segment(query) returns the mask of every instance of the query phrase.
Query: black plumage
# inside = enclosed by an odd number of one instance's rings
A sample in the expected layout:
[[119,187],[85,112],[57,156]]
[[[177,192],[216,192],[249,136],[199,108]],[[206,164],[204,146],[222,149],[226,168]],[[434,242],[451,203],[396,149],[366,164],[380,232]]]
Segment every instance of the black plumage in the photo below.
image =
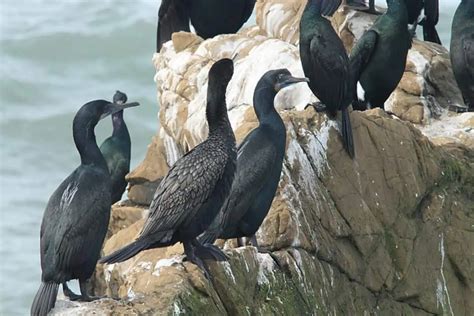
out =
[[[96,143],[94,128],[100,119],[121,110],[126,107],[139,105],[135,103],[118,105],[102,100],[96,100],[83,105],[76,115],[73,122],[73,131],[74,141],[81,158],[81,164],[73,173],[62,182],[49,199],[43,218],[40,234],[40,243],[42,278],[42,283],[34,299],[31,309],[31,315],[45,315],[54,307],[59,284],[63,284],[64,293],[72,299],[89,300],[94,299],[87,294],[85,287],[86,281],[93,273],[106,233],[109,220],[111,201],[111,193],[110,178],[106,163]],[[74,294],[67,287],[66,281],[79,278],[81,295]]]
[[397,86],[403,75],[405,67],[408,51],[411,46],[412,37],[407,28],[407,10],[404,0],[387,0],[388,9],[386,13],[378,18],[370,29],[361,37],[352,50],[350,57],[351,70],[354,80],[353,90],[357,92],[353,94],[354,98],[353,107],[357,110],[363,110],[377,107],[384,108],[384,103]]
[[455,13],[452,26],[452,34],[450,46],[450,54],[453,71],[458,85],[462,93],[464,101],[470,111],[474,111],[474,0],[462,0]]
[[325,111],[330,118],[335,118],[338,111],[342,111],[342,132],[344,147],[351,158],[354,158],[354,147],[348,107],[351,103],[352,99],[352,82],[348,56],[341,40],[328,20],[321,15],[321,6],[322,0],[309,0],[305,8],[300,23],[300,55],[303,68],[305,74],[310,80],[308,84],[313,93],[314,93],[322,103],[315,107],[319,111]]
[[236,159],[235,137],[228,119],[225,97],[227,85],[233,75],[233,62],[229,59],[222,59],[214,64],[209,71],[209,78],[206,113],[209,129],[208,138],[177,161],[159,185],[149,209],[150,213],[138,238],[132,243],[101,259],[101,262],[112,263],[125,261],[143,250],[171,245],[177,242],[183,242],[187,259],[197,264],[207,273],[202,261],[203,256],[209,255],[222,260],[223,254],[211,247],[202,247],[195,238],[209,226],[216,216],[229,193],[234,176]]
[[[113,204],[120,200],[126,188],[127,184],[125,177],[129,172],[130,168],[131,150],[131,142],[129,132],[126,124],[123,118],[123,111],[116,112],[112,116],[113,134],[104,141],[100,147],[101,152],[104,157],[107,164],[111,179],[112,189],[112,204]],[[125,103],[127,100],[127,95],[117,90],[113,98],[113,102],[119,104]]]
[[407,8],[408,16],[408,24],[416,26],[418,24],[423,25],[423,30],[424,40],[436,43],[441,45],[441,41],[438,34],[435,26],[438,22],[439,16],[439,0],[404,0]]
[[256,114],[260,124],[248,134],[238,148],[237,169],[231,192],[220,213],[206,232],[200,236],[199,242],[212,244],[218,238],[226,239],[233,238],[251,237],[257,247],[254,236],[268,212],[272,202],[279,182],[285,150],[286,140],[286,132],[284,123],[274,107],[274,98],[279,91],[286,86],[308,80],[304,78],[294,78],[287,69],[269,70],[259,81],[255,89],[253,101]]
[[[157,51],[159,51],[164,43],[170,40],[172,33],[180,31],[190,31],[189,23],[191,22],[198,35],[205,39],[213,37],[220,34],[225,34],[236,33],[248,19],[251,15],[255,4],[255,0],[163,0],[160,6],[158,14],[157,37]],[[333,1],[341,1],[339,0],[330,0]]]

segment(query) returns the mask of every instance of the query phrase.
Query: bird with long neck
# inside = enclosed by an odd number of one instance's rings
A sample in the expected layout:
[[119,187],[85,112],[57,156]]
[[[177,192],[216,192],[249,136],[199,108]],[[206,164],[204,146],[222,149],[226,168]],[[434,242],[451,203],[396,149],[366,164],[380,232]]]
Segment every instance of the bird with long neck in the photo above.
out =
[[217,215],[229,193],[234,178],[236,157],[235,138],[228,118],[225,98],[227,86],[233,75],[233,62],[229,59],[223,59],[216,62],[209,71],[206,112],[209,129],[208,138],[186,154],[175,163],[160,184],[149,208],[150,213],[138,238],[130,244],[101,259],[102,263],[114,263],[124,261],[147,249],[169,246],[182,241],[187,259],[200,267],[208,278],[210,276],[203,261],[204,257],[219,260],[226,260],[226,256],[220,250],[215,247],[201,245],[195,238],[208,227]]
[[321,15],[322,3],[323,0],[309,0],[306,5],[300,23],[300,57],[305,76],[309,78],[308,85],[313,93],[321,102],[313,105],[318,112],[325,112],[331,119],[335,118],[339,111],[342,115],[342,135],[344,148],[350,157],[354,157],[354,146],[348,106],[350,106],[352,99],[352,82],[348,57],[343,44],[341,40],[333,28],[330,21]]
[[[455,78],[459,88],[460,88],[464,101],[469,111],[474,111],[474,0],[462,0],[457,9],[453,18],[451,42],[450,45],[450,54],[452,66]],[[459,108],[457,110],[463,110],[465,109]]]
[[[130,172],[131,146],[131,141],[129,132],[123,117],[123,111],[119,111],[112,115],[112,121],[113,131],[112,135],[103,142],[100,148],[107,164],[111,179],[112,187],[112,204],[120,200],[126,188],[127,184],[125,177]],[[127,95],[119,91],[118,90],[113,97],[113,102],[117,104],[124,104],[127,100]]]
[[[41,256],[42,282],[31,306],[31,315],[40,316],[45,315],[54,307],[59,285],[62,284],[64,294],[72,300],[90,301],[96,298],[87,295],[86,282],[93,274],[107,230],[110,215],[111,197],[111,189],[110,178],[106,162],[97,145],[94,130],[100,119],[129,107],[138,105],[138,103],[123,104],[119,105],[102,100],[97,100],[84,104],[76,115],[73,122],[73,136],[76,147],[80,155],[81,164],[63,181],[51,196],[46,207],[43,217],[40,234],[40,252]],[[67,280],[79,279],[81,295],[74,294],[67,286]]]
[[262,223],[269,210],[277,189],[281,173],[286,143],[286,128],[274,105],[274,100],[278,92],[284,88],[300,82],[307,82],[307,78],[293,78],[287,69],[270,70],[263,75],[257,84],[253,97],[254,109],[260,125],[250,132],[238,147],[237,170],[230,194],[217,217],[208,229],[198,238],[201,243],[211,244],[218,238],[227,239],[249,237],[254,246],[258,246],[254,235]]
[[407,28],[408,19],[407,14],[407,9],[404,0],[387,0],[388,9],[385,14],[379,17],[368,31],[366,31],[353,48],[350,57],[350,62],[353,79],[353,91],[354,100],[353,105],[355,110],[363,110],[376,107],[384,108],[384,103],[397,86],[403,75],[405,68],[408,51],[411,46],[412,37]]

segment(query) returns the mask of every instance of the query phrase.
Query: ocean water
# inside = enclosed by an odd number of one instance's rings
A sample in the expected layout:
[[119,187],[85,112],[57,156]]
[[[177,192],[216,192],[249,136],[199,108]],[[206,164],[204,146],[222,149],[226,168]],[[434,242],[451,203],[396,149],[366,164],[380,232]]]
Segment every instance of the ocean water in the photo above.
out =
[[[125,117],[132,139],[132,168],[142,160],[152,136],[157,129],[156,89],[153,80],[154,71],[151,61],[155,46],[156,16],[159,0],[31,0],[27,1],[1,0],[0,5],[0,55],[1,59],[0,96],[0,265],[0,315],[27,315],[40,281],[39,246],[39,228],[43,212],[50,195],[59,184],[79,163],[79,157],[72,140],[71,124],[75,113],[82,104],[94,99],[111,99],[116,89],[127,93],[130,101],[139,101],[142,106],[125,111]],[[449,43],[450,24],[457,1],[442,0],[439,31],[444,44]],[[111,134],[110,119],[105,119],[96,129],[98,143]]]

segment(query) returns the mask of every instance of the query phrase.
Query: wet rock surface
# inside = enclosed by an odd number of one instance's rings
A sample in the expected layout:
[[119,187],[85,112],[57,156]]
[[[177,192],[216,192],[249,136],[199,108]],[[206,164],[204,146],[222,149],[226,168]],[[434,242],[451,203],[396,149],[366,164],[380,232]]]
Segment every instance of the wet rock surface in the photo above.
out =
[[[104,294],[121,300],[105,299],[89,303],[58,302],[53,314],[144,315],[273,315],[359,315],[363,314],[398,315],[468,315],[474,308],[474,177],[473,114],[446,113],[447,104],[459,102],[461,94],[451,84],[450,66],[444,49],[439,46],[416,42],[410,54],[406,72],[396,93],[388,102],[392,110],[400,119],[378,110],[351,113],[357,159],[351,160],[344,151],[338,123],[303,107],[316,99],[305,84],[300,84],[281,92],[276,99],[276,105],[287,127],[287,150],[279,187],[271,209],[257,235],[260,244],[271,251],[267,254],[258,253],[254,247],[235,248],[234,241],[220,242],[231,260],[223,263],[208,262],[214,278],[207,281],[197,267],[183,260],[181,245],[145,251],[123,263],[98,267],[93,284],[97,294]],[[257,123],[252,106],[253,90],[260,76],[269,69],[286,67],[296,76],[302,75],[297,46],[297,23],[303,1],[257,1],[257,26],[245,29],[237,34],[220,36],[205,41],[189,33],[177,33],[153,59],[160,106],[160,127],[142,164],[128,176],[130,205],[114,207],[111,219],[110,237],[103,246],[106,254],[134,240],[142,227],[147,206],[156,186],[174,162],[206,137],[205,106],[208,70],[214,61],[239,53],[235,60],[235,73],[227,92],[230,119],[239,142]],[[340,10],[333,19],[348,48],[362,33],[371,18],[362,13]],[[428,103],[432,97],[441,115],[435,116]],[[285,15],[281,23],[278,14]]]

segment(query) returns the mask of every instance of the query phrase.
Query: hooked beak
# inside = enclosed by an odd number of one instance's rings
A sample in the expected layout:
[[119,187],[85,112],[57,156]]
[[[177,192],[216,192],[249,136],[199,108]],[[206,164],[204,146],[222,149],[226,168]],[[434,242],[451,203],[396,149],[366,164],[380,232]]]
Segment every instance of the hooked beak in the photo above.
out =
[[294,77],[290,75],[287,75],[280,81],[275,85],[275,89],[277,92],[286,87],[300,82],[309,82],[309,79],[305,77],[304,78],[300,78]]
[[128,103],[109,103],[106,107],[106,108],[104,112],[101,116],[100,119],[102,119],[108,116],[123,110],[127,108],[138,106],[140,104],[137,102],[132,102]]

